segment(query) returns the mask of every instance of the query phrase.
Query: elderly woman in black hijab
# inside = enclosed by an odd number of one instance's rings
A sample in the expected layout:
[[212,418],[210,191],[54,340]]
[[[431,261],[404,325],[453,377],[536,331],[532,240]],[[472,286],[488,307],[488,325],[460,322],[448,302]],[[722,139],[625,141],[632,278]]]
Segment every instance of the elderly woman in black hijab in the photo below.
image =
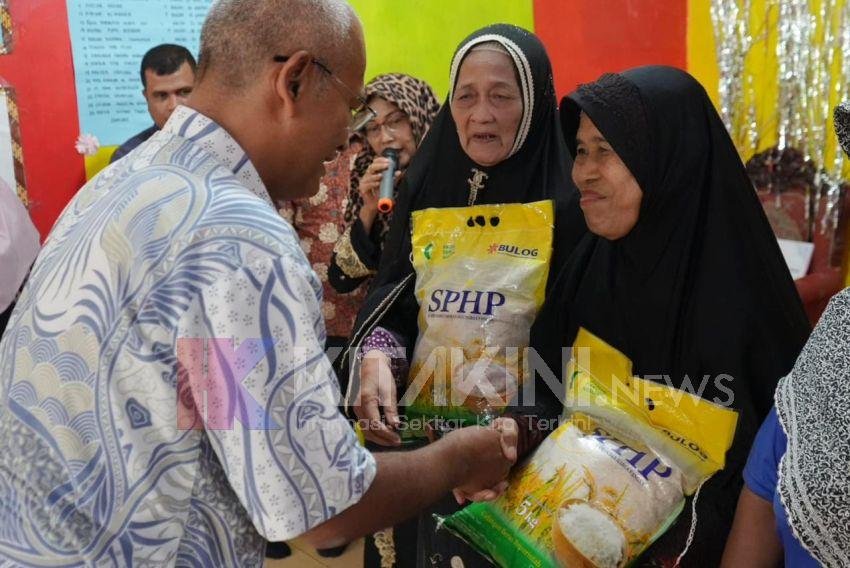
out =
[[[603,76],[596,82],[582,86],[561,103],[562,126],[571,153],[575,158],[572,176],[580,192],[582,209],[590,231],[562,270],[532,332],[532,344],[551,368],[563,370],[562,347],[571,345],[579,328],[584,327],[630,357],[636,375],[663,381],[739,411],[738,429],[724,470],[705,483],[693,508],[696,518],[686,514],[644,554],[641,564],[671,566],[685,549],[680,565],[717,566],[730,525],[747,453],[759,424],[769,410],[776,381],[790,370],[810,331],[803,308],[776,241],[735,148],[704,89],[688,73],[668,67],[651,66]],[[692,539],[687,538],[693,522],[697,526]]]
[[[452,61],[449,96],[404,176],[379,271],[363,308],[358,315],[348,353],[340,359],[344,365],[366,345],[378,348],[398,342],[410,357],[418,333],[417,318],[419,307],[413,292],[415,274],[411,261],[411,212],[433,207],[456,207],[479,204],[527,203],[547,199],[554,200],[556,214],[553,265],[560,265],[587,230],[578,208],[578,196],[569,181],[570,159],[559,129],[551,66],[544,47],[536,36],[513,25],[497,24],[475,32],[460,45]],[[360,368],[360,381],[352,381],[345,401],[362,419],[378,419],[381,406],[388,421],[366,432],[367,439],[386,446],[401,443],[392,427],[397,421],[395,383],[378,381],[379,368],[389,372],[389,357],[375,359],[366,358]]]
[[[411,260],[411,213],[416,210],[486,204],[527,203],[546,199],[555,201],[555,263],[566,257],[586,230],[577,205],[577,195],[569,180],[569,157],[558,126],[551,66],[544,47],[536,36],[516,26],[499,24],[480,29],[463,42],[452,59],[449,96],[402,179],[395,210],[378,274],[358,319],[348,352],[341,358],[344,366],[355,356],[367,354],[349,386],[346,404],[353,407],[357,416],[375,424],[364,433],[369,441],[390,447],[402,443],[395,428],[399,423],[396,379],[401,387],[407,377],[400,360],[394,360],[391,374],[392,347],[400,348],[409,361],[418,334],[417,319],[419,308],[413,292],[415,275]],[[478,556],[452,537],[435,535],[431,516],[421,519],[419,535],[420,560],[428,565],[439,555],[439,565],[448,565],[452,556],[460,555],[468,567]],[[537,396],[537,406],[509,413],[520,424],[518,449],[520,456],[544,436],[538,417],[558,415],[561,406],[555,397]],[[379,421],[383,412],[386,422]]]

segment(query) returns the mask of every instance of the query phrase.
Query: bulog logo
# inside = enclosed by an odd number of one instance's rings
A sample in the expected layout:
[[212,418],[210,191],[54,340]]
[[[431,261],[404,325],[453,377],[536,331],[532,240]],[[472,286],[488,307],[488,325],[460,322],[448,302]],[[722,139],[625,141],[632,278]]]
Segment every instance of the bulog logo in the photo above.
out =
[[536,258],[539,253],[539,249],[535,248],[532,249],[528,248],[523,248],[516,245],[512,245],[493,243],[488,250],[489,254],[502,254],[515,257],[524,258]]

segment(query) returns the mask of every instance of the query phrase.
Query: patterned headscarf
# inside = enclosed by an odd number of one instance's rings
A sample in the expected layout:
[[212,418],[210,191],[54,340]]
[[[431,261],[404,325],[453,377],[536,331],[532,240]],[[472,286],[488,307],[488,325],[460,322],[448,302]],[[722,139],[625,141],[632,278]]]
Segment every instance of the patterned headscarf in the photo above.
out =
[[[394,73],[377,76],[365,86],[367,100],[375,97],[379,97],[395,105],[408,116],[415,142],[418,146],[439,110],[440,106],[431,88],[426,82],[405,74]],[[344,216],[345,224],[350,224],[358,215],[363,202],[358,190],[360,180],[376,156],[364,138],[363,148],[358,156],[352,169],[349,201]],[[380,237],[382,241],[388,229],[390,215],[379,212],[374,223],[380,227]]]
[[844,102],[836,107],[834,111],[834,116],[835,130],[840,144],[845,153],[850,157],[850,102]]
[[834,297],[819,321],[790,374],[779,382],[775,398],[777,414],[787,438],[787,449],[779,464],[778,490],[790,525],[795,536],[820,564],[828,568],[850,566],[850,533],[847,529],[850,518],[850,471],[847,466],[850,449],[850,328],[850,287]]

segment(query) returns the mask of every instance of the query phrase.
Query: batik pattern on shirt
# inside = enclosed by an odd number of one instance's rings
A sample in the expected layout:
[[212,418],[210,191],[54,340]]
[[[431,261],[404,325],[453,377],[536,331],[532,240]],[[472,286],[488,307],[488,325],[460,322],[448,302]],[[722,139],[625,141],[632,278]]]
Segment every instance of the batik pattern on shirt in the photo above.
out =
[[[337,410],[338,386],[322,350],[325,333],[321,315],[321,286],[300,248],[294,231],[275,211],[254,167],[235,140],[209,118],[180,106],[161,132],[87,184],[66,208],[46,242],[0,346],[0,566],[262,566],[265,540],[289,540],[359,501],[374,477],[376,465]],[[198,356],[210,367],[214,361],[236,395],[223,399],[187,377],[198,368]],[[185,422],[196,410],[206,418],[204,429]]]

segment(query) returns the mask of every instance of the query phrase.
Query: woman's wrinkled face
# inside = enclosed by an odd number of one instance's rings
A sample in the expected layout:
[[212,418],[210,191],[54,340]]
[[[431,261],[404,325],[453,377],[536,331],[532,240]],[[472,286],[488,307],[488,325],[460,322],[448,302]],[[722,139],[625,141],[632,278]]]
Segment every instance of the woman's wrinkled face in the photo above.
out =
[[506,159],[514,145],[523,111],[523,103],[512,60],[507,54],[488,49],[484,49],[467,54],[460,68],[451,104],[451,112],[456,125],[461,146],[464,151],[473,161],[482,166],[493,166]]
[[635,226],[638,220],[643,192],[633,175],[590,119],[582,112],[576,138],[576,155],[572,172],[572,177],[580,192],[580,204],[589,229],[592,233],[613,241],[626,236]]
[[363,131],[366,139],[375,154],[380,156],[386,149],[391,148],[398,150],[399,154],[399,167],[403,169],[407,167],[416,151],[417,147],[408,115],[395,104],[376,96],[369,99],[369,106],[375,111],[377,116],[365,126]]

